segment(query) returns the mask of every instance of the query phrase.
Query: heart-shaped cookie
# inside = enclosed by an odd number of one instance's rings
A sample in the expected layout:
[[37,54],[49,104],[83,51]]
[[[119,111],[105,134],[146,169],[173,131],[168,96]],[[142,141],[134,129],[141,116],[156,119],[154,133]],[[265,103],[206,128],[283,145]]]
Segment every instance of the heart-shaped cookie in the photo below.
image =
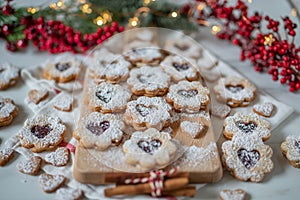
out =
[[87,124],[86,128],[94,134],[99,136],[99,135],[103,134],[103,132],[107,130],[110,126],[110,122],[105,120],[106,121],[103,121],[99,123],[91,123]]
[[69,150],[67,148],[63,147],[58,147],[55,152],[52,152],[50,153],[45,156],[45,160],[46,162],[51,164],[55,166],[63,166],[67,164],[69,160]]
[[24,160],[22,161],[17,164],[17,169],[22,173],[32,175],[37,175],[41,167],[42,161],[42,159],[41,158],[37,156],[34,156],[26,160]]
[[269,117],[271,116],[274,109],[274,105],[272,103],[268,102],[265,102],[261,104],[257,104],[253,106],[253,112],[254,112],[260,115],[265,117]]
[[81,199],[82,195],[82,190],[78,189],[70,188],[59,188],[56,192],[56,194],[55,199],[58,200],[77,200]]
[[4,148],[4,149],[0,151],[0,166],[4,166],[5,165],[13,158],[14,154],[14,150],[10,148]]
[[113,93],[113,89],[111,88],[112,89],[102,90],[97,91],[95,95],[102,101],[106,103],[108,103],[112,98]]
[[260,154],[259,151],[255,150],[247,151],[249,150],[243,149],[239,149],[237,152],[238,157],[243,164],[248,170],[255,166],[257,162],[258,162],[260,158]]
[[64,176],[60,175],[53,175],[45,173],[39,176],[39,181],[40,185],[42,188],[44,192],[50,193],[56,191],[57,189],[63,185],[66,179]]
[[49,92],[47,90],[43,90],[33,89],[29,91],[28,95],[28,99],[29,101],[35,103],[33,104],[38,104],[42,101],[43,101],[49,96]]
[[153,154],[153,152],[159,149],[160,146],[161,148],[162,142],[158,139],[153,139],[149,140],[140,140],[137,144],[139,148],[140,148],[147,153],[152,154]]
[[236,124],[239,129],[245,133],[251,133],[257,128],[257,124],[255,122],[249,121],[251,122],[237,121]]
[[150,114],[155,107],[151,106],[146,106],[142,104],[138,104],[136,105],[136,109],[140,114],[140,115],[144,117]]
[[36,125],[32,127],[31,128],[31,133],[36,137],[40,139],[41,139],[47,136],[52,130],[52,128],[48,125],[40,126],[42,125]]
[[198,93],[198,91],[194,89],[190,89],[192,90],[180,90],[179,89],[178,94],[186,98],[190,98],[196,96]]
[[69,62],[65,63],[59,63],[55,64],[55,68],[59,71],[62,72],[67,70],[71,67],[71,63],[67,63]]

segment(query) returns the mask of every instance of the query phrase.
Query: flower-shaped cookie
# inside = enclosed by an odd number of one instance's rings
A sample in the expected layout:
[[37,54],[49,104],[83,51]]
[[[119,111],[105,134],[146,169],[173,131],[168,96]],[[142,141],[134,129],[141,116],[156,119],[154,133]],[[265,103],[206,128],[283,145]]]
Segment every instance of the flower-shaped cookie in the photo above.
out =
[[57,56],[53,61],[51,60],[47,61],[45,65],[44,74],[43,74],[46,79],[53,80],[59,83],[65,83],[74,80],[78,75],[80,71],[81,67],[81,61],[80,61],[73,56],[67,55]]
[[144,66],[140,68],[131,69],[130,76],[127,81],[128,84],[131,88],[132,92],[136,95],[141,95],[152,96],[163,95],[167,92],[169,85],[170,81],[170,77],[158,67]]
[[186,79],[190,81],[197,80],[199,77],[199,72],[192,64],[192,63],[180,56],[176,55],[171,55],[167,57],[161,62],[161,65],[164,71],[170,75],[173,80],[177,82],[181,80],[185,80]]
[[291,165],[297,168],[300,168],[300,136],[296,136],[290,135],[291,136],[287,136],[286,140],[281,144],[281,150],[283,154],[288,160]]
[[223,125],[224,129],[223,130],[223,134],[225,138],[230,139],[236,135],[242,136],[247,135],[254,135],[259,138],[260,138],[264,141],[270,138],[271,134],[270,127],[270,123],[267,121],[263,119],[258,115],[254,113],[247,113],[237,112],[232,116],[228,116],[225,120]]
[[245,181],[249,180],[253,182],[260,182],[264,177],[265,173],[269,173],[273,168],[273,163],[271,159],[273,152],[270,146],[264,144],[263,141],[255,136],[245,136],[243,137],[234,137],[231,141],[227,141],[222,144],[223,161],[226,168],[232,173],[234,177],[240,180]]
[[170,163],[175,154],[176,150],[176,145],[173,143],[169,134],[165,132],[160,132],[154,128],[150,128],[143,132],[136,131],[132,134],[130,139],[125,142],[123,146],[123,151],[125,154],[125,161],[129,164],[134,166],[139,165],[143,169],[149,170],[155,168],[160,168],[165,166]]
[[135,64],[141,63],[146,64],[158,64],[158,63],[162,58],[163,54],[162,54],[160,49],[159,48],[151,47],[144,47],[142,48],[135,48],[130,51],[126,52],[124,55],[125,59],[126,59],[132,63]]
[[103,113],[119,112],[125,109],[127,103],[131,97],[131,91],[127,88],[117,84],[113,84],[105,82],[103,82],[98,85],[95,85],[91,90],[89,106],[90,109],[94,111],[100,111]]
[[92,112],[86,117],[78,129],[74,131],[73,136],[86,148],[91,148],[95,147],[99,150],[104,150],[111,146],[115,145],[119,145],[122,140],[123,136],[123,132],[125,127],[124,123],[120,120],[114,115],[110,114],[102,114],[98,112]]
[[0,90],[3,90],[8,88],[16,84],[18,79],[19,79],[19,69],[16,67],[7,63],[3,63],[5,64],[0,64]]
[[5,126],[11,124],[13,120],[17,115],[19,111],[18,107],[16,107],[13,100],[8,98],[4,98],[0,96],[0,127],[3,126]]
[[229,76],[230,77],[220,78],[217,84],[214,88],[214,91],[218,100],[225,102],[230,106],[233,107],[245,106],[249,105],[250,102],[254,100],[256,92],[256,87],[247,79],[239,77]]
[[167,95],[166,100],[170,103],[172,103],[175,109],[184,112],[191,113],[195,113],[206,107],[209,103],[210,99],[209,96],[209,92],[208,88],[203,86],[200,82],[197,81],[189,82],[185,80],[181,81],[176,84],[171,86]]
[[27,119],[24,124],[23,128],[19,131],[18,136],[22,146],[29,149],[33,152],[39,152],[51,149],[56,147],[63,139],[66,131],[66,127],[61,121],[58,117],[53,117],[48,115],[42,114],[44,115],[39,115],[31,119]]
[[164,49],[165,49],[175,54],[181,55],[181,56],[189,58],[198,59],[202,54],[202,48],[195,42],[191,39],[182,37],[176,40],[167,40]]
[[170,121],[171,116],[170,114],[171,110],[171,106],[168,104],[166,102],[163,98],[159,97],[151,97],[153,98],[143,96],[141,97],[140,97],[136,100],[128,102],[127,107],[127,108],[124,115],[124,119],[127,124],[131,125],[137,130],[144,130],[147,128],[155,128],[159,130],[168,125]]
[[127,61],[126,61],[122,55],[116,55],[114,60],[103,65],[103,70],[100,71],[98,75],[99,75],[100,78],[103,78],[107,80],[108,82],[115,83],[126,80],[129,74],[129,67],[132,65]]

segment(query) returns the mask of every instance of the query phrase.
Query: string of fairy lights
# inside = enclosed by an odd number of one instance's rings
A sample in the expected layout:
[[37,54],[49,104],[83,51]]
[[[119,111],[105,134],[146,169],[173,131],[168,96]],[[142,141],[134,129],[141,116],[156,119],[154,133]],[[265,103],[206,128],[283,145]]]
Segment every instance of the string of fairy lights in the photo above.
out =
[[[131,18],[129,18],[128,23],[129,28],[132,28],[139,27],[140,23],[140,16],[142,15],[144,16],[153,11],[147,6],[153,2],[158,1],[160,0],[144,0],[143,3],[143,7],[139,8]],[[93,21],[93,23],[99,26],[102,26],[112,21],[112,15],[113,14],[108,11],[102,11]],[[82,13],[86,14],[90,14],[95,11],[92,10],[92,5],[86,0],[78,0],[75,2],[75,6],[81,5],[79,7]],[[222,30],[222,26],[218,24],[213,24],[207,21],[201,21],[201,20],[197,22],[202,25],[210,27],[211,31],[211,32],[214,36]],[[56,10],[62,9],[66,9],[65,0],[60,0],[55,3],[50,3],[49,7]],[[289,1],[291,5],[291,10],[290,15],[293,17],[299,17],[298,12],[296,7],[292,1]],[[195,11],[200,11],[206,8],[206,4],[202,2],[196,2]],[[29,13],[34,14],[40,10],[40,7],[29,7],[27,10]],[[170,13],[169,12],[169,17],[174,18],[179,17],[180,13],[178,11],[174,11]],[[253,3],[253,0],[246,0],[249,4]],[[268,37],[266,40],[269,41]],[[193,14],[191,14],[192,18]]]

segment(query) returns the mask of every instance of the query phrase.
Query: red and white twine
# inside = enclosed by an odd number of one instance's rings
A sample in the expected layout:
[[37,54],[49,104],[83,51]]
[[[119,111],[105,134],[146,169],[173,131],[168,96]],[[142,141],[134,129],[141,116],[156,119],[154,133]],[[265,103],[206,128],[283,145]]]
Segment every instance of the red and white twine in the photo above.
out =
[[155,197],[159,197],[162,196],[163,186],[163,184],[165,177],[168,177],[176,173],[178,169],[178,167],[174,167],[167,171],[160,170],[156,171],[157,170],[151,171],[149,172],[150,176],[149,177],[137,178],[126,179],[125,182],[125,184],[132,184],[145,183],[149,183],[149,184],[151,188],[151,196]]

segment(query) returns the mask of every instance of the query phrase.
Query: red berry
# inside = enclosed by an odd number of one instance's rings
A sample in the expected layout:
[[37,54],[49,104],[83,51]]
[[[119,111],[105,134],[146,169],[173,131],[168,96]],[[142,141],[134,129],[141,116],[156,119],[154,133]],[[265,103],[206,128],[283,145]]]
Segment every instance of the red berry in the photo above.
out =
[[6,5],[2,8],[2,14],[5,15],[10,15],[14,13],[14,9],[8,4]]
[[18,40],[16,44],[19,49],[25,48],[28,44],[28,40],[26,39],[22,39]]
[[122,26],[118,27],[118,32],[122,32],[126,29]]
[[115,22],[115,21],[111,23],[111,26],[114,27],[118,27],[118,22]]
[[6,47],[6,49],[13,52],[17,51],[17,47],[15,43],[9,42],[7,42]]
[[11,33],[12,31],[12,29],[10,25],[6,24],[5,23],[2,27],[2,33],[5,35],[7,35]]

